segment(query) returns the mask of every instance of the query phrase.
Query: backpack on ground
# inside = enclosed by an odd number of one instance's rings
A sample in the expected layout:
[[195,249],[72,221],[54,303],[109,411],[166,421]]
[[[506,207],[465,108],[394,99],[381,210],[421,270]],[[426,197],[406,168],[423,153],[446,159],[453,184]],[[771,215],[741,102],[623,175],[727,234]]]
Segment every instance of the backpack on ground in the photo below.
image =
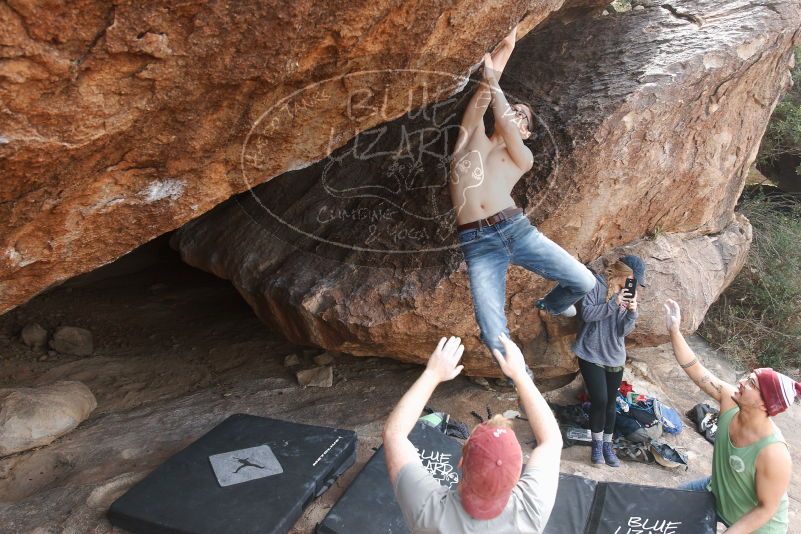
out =
[[699,403],[687,412],[686,415],[696,426],[698,432],[702,434],[707,441],[714,444],[716,436],[719,415],[719,411],[704,403]]
[[[629,441],[637,443],[648,443],[652,440],[660,438],[663,432],[663,425],[661,419],[661,405],[651,402],[649,406],[643,406],[638,403],[630,403],[626,397],[619,393],[616,407],[615,432]],[[628,410],[618,400],[622,398]]]

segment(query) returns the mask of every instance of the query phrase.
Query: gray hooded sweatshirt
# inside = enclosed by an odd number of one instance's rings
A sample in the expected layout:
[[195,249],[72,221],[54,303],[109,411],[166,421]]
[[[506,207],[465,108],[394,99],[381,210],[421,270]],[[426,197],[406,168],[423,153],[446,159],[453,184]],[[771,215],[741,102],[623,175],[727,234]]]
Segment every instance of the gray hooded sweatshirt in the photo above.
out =
[[633,331],[638,313],[619,308],[614,294],[607,303],[606,298],[608,287],[604,279],[596,273],[596,285],[577,305],[582,324],[576,340],[572,348],[576,355],[581,359],[604,366],[616,367],[625,365],[626,354],[624,337]]

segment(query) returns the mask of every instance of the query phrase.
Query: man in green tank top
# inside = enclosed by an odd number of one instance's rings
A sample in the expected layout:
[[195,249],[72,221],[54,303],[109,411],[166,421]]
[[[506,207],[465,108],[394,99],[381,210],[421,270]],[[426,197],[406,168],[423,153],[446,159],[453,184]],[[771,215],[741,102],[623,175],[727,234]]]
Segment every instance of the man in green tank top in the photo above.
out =
[[715,498],[718,517],[727,527],[726,534],[786,534],[788,529],[788,503],[787,490],[790,480],[792,462],[786,443],[770,417],[786,410],[801,393],[801,386],[787,377],[770,369],[758,369],[743,378],[735,385],[729,384],[716,377],[700,363],[680,332],[681,315],[678,304],[669,299],[665,304],[667,327],[677,362],[697,385],[720,404],[720,414],[713,454],[712,476],[682,487],[686,489],[711,491]]

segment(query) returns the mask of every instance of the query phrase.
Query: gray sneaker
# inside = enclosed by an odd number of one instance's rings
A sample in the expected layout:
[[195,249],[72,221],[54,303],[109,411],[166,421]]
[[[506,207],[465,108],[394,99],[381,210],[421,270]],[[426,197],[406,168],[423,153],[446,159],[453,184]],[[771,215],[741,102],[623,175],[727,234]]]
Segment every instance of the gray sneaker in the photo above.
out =
[[[551,314],[555,316],[572,317],[576,316],[577,311],[574,305],[570,305],[569,307],[560,313],[556,314]],[[537,308],[546,312],[551,313],[545,306],[545,302],[541,299],[536,302]]]
[[565,317],[573,317],[577,315],[577,311],[575,306],[574,305],[570,305],[569,307],[559,314],[558,315]]

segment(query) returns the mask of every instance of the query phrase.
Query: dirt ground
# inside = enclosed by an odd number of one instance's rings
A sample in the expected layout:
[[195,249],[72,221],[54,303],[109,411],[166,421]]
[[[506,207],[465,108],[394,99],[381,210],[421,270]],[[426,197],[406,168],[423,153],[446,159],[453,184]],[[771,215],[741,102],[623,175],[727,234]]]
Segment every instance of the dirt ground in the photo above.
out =
[[[345,473],[327,493],[315,500],[290,532],[311,533],[380,443],[381,426],[388,413],[422,368],[385,359],[338,356],[334,364],[334,385],[330,388],[301,388],[283,361],[287,354],[298,353],[307,367],[320,350],[292,345],[263,327],[229,283],[185,266],[156,245],[128,259],[54,289],[0,317],[0,387],[45,385],[58,380],[80,380],[94,392],[99,405],[90,417],[72,432],[45,447],[0,459],[0,532],[70,533],[120,533],[105,520],[105,512],[114,500],[163,461],[233,413],[245,413],[356,430],[359,439],[356,465]],[[712,447],[690,426],[677,436],[664,439],[687,451],[691,466],[686,472],[626,461],[620,469],[590,467],[588,448],[577,446],[563,450],[562,471],[595,479],[670,486],[709,474]],[[668,346],[631,350],[632,362],[625,377],[641,392],[651,393],[683,412],[704,398],[675,364]],[[476,421],[470,411],[499,413],[518,407],[514,393],[503,390],[490,390],[461,377],[440,386],[429,404],[472,426]],[[19,340],[19,330],[30,322],[38,322],[51,332],[59,325],[81,326],[94,332],[95,350],[90,358],[33,352]],[[791,533],[801,534],[801,476],[796,467],[790,488]],[[776,418],[790,444],[801,444],[801,408]],[[707,364],[729,380],[734,379],[734,370],[695,337],[692,343]],[[578,380],[546,395],[560,404],[573,403],[581,385]],[[533,437],[525,421],[517,420],[514,426],[525,451]],[[791,449],[796,466],[801,465],[801,454],[796,446]]]

